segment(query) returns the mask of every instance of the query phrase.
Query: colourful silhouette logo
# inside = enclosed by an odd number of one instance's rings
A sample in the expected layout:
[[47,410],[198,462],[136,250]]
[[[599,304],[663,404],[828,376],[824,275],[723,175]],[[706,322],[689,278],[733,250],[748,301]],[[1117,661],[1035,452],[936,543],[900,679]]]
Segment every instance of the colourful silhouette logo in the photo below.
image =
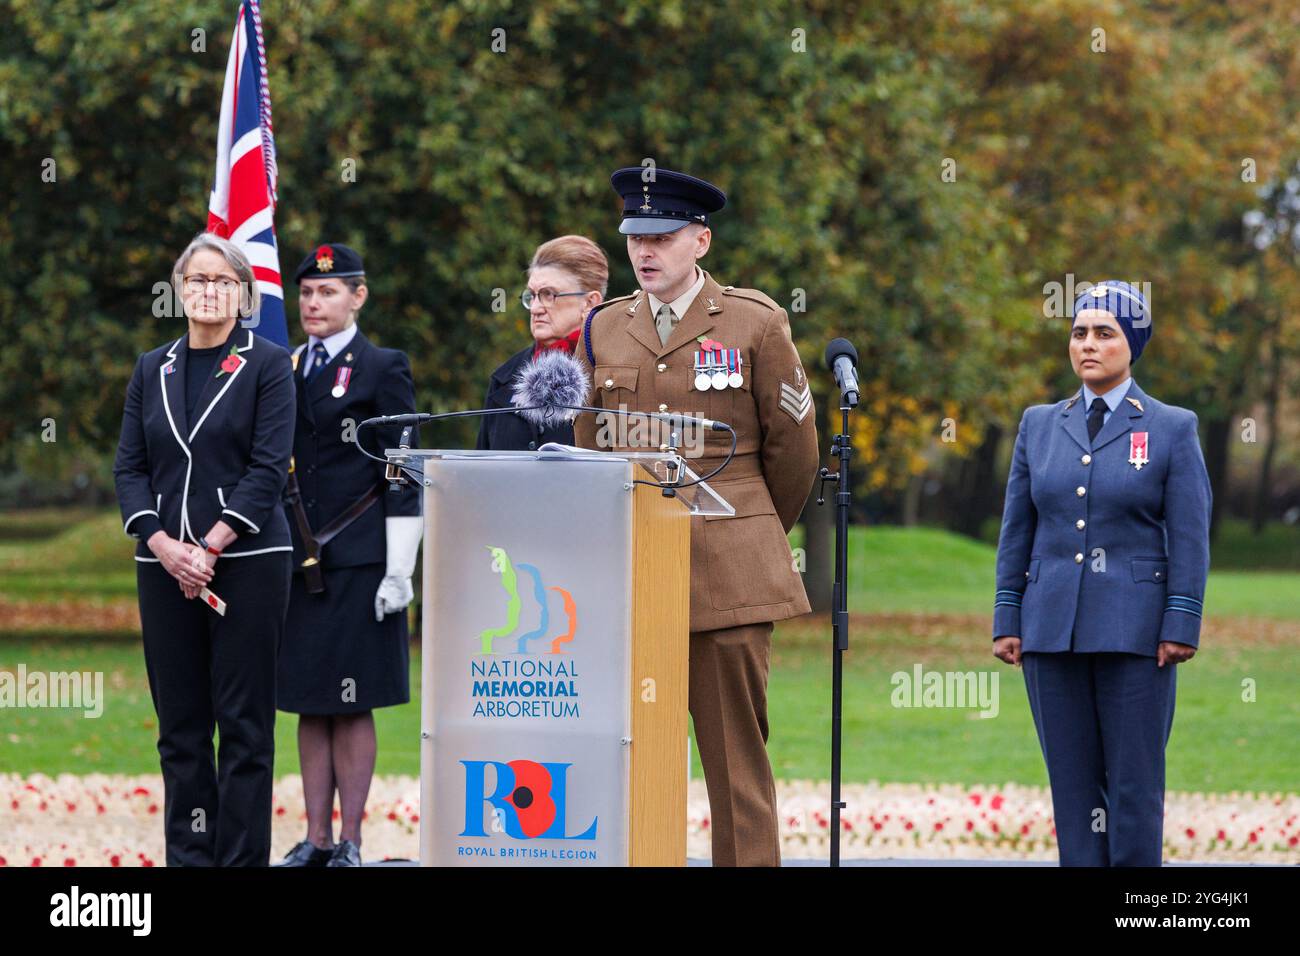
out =
[[[520,562],[517,567],[528,574],[532,582],[532,596],[541,610],[538,628],[518,636],[515,654],[530,654],[529,644],[545,637],[550,627],[550,613],[547,597],[548,589],[561,595],[567,622],[566,632],[551,639],[548,654],[561,654],[563,645],[573,640],[577,627],[576,603],[568,590],[559,586],[546,588],[537,566]],[[518,575],[508,554],[503,548],[488,546],[492,559],[493,571],[500,574],[502,586],[506,593],[506,622],[499,627],[485,629],[479,634],[482,655],[493,655],[495,639],[507,637],[518,629],[522,604],[518,588]]]

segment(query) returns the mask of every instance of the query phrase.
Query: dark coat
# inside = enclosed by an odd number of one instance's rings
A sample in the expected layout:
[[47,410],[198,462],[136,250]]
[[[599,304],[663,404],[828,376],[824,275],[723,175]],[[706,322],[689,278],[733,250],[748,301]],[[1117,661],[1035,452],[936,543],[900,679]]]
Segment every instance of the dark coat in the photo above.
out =
[[[145,515],[155,515],[170,536],[196,544],[218,519],[226,520],[239,535],[225,550],[223,558],[290,549],[289,528],[279,504],[289,462],[294,414],[290,358],[285,349],[236,324],[221,351],[222,361],[228,360],[231,347],[240,362],[232,371],[222,372],[220,362],[200,394],[195,422],[187,421],[185,392],[188,334],[139,357],[130,380],[114,470],[115,483],[126,533],[139,537],[132,524]],[[136,561],[156,561],[143,539],[136,549]]]
[[[373,487],[382,485],[381,498],[321,549],[321,564],[326,570],[386,562],[386,516],[418,516],[421,512],[420,488],[413,483],[399,488],[384,482],[385,466],[366,457],[354,445],[358,439],[370,453],[382,456],[384,449],[398,446],[401,426],[369,427],[356,434],[356,426],[366,418],[415,412],[413,380],[407,355],[399,351],[375,346],[358,330],[353,339],[306,383],[303,379],[308,362],[301,360],[306,344],[294,349],[294,386],[297,397],[297,416],[293,439],[294,469],[309,524],[316,533]],[[291,507],[286,503],[282,511],[291,529],[296,569],[306,557]],[[341,369],[352,368],[344,394],[336,399],[332,393]],[[418,447],[418,432],[412,431],[412,447]]]
[[[532,424],[518,414],[497,414],[482,417],[476,447],[480,449],[501,450],[535,450],[549,441],[569,445],[574,444],[574,433],[572,425],[544,428]],[[534,347],[530,345],[510,358],[492,373],[485,398],[484,408],[510,408],[514,381],[520,370],[531,361]]]
[[[1209,523],[1212,495],[1193,412],[1152,399],[1133,382],[1120,406],[1090,443],[1081,392],[1068,401],[1030,407],[1022,416],[1009,475],[997,558],[993,637],[1021,636],[1023,652],[1119,652],[1156,657],[1159,642],[1170,641],[1197,647],[1209,561]],[[1147,461],[1135,467],[1131,448],[1136,432],[1147,436]]]

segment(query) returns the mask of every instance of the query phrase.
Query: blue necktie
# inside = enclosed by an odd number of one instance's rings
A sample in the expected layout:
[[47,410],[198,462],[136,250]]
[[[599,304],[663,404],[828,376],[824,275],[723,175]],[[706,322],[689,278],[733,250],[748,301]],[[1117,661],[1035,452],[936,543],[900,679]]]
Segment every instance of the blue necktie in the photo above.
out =
[[310,381],[318,370],[329,361],[328,353],[323,343],[318,342],[313,346],[312,353],[312,358],[308,366],[304,381]]
[[1103,426],[1105,413],[1109,410],[1105,401],[1102,397],[1096,397],[1092,402],[1087,420],[1087,426],[1090,442],[1094,440]]

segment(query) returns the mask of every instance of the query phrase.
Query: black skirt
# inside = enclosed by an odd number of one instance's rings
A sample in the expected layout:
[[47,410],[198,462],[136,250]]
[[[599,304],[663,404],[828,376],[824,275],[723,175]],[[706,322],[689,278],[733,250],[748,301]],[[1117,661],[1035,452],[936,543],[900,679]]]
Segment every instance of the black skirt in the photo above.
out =
[[381,623],[375,620],[373,599],[386,570],[382,563],[323,571],[325,592],[314,595],[307,592],[302,573],[293,574],[287,618],[277,660],[277,709],[293,713],[319,715],[358,713],[409,702],[409,633],[406,610],[387,614]]

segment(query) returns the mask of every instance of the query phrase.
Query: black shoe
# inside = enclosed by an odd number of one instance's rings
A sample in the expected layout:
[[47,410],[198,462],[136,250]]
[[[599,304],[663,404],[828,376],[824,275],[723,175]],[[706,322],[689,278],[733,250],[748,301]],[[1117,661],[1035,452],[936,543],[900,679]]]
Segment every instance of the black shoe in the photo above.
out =
[[297,843],[281,861],[271,865],[275,867],[319,867],[327,865],[332,857],[333,849],[324,849],[317,847],[307,840]]
[[340,867],[361,866],[362,864],[358,846],[347,840],[340,840],[335,846],[329,860],[325,865],[329,867]]

